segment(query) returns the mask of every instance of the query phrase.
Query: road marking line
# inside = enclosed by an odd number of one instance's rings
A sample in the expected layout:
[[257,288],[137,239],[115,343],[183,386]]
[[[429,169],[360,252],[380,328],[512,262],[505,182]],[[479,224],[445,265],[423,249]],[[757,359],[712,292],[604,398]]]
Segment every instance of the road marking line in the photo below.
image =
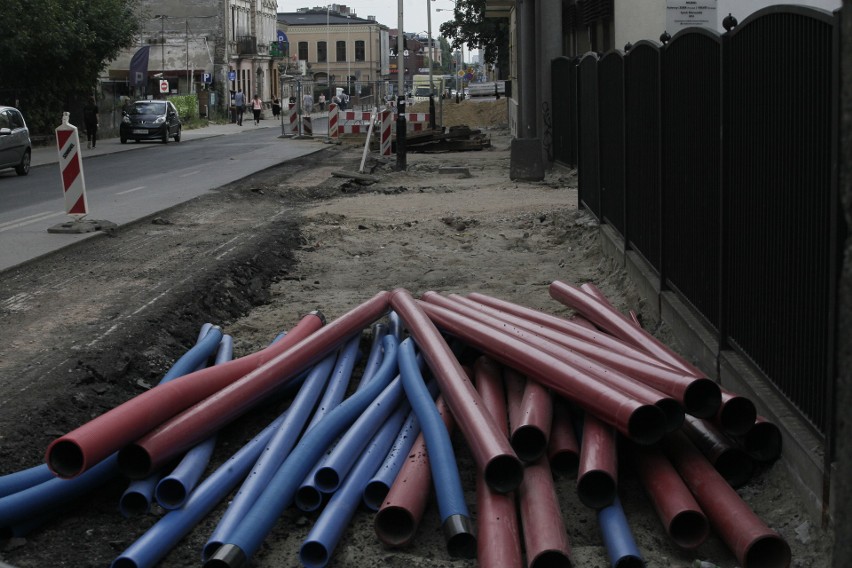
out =
[[0,224],[0,232],[1,232],[17,228],[48,219],[48,218],[60,216],[66,213],[63,211],[51,213],[47,212],[29,216]]
[[197,174],[200,173],[200,170],[196,170],[180,175],[181,178],[186,177],[192,176]]
[[120,192],[117,192],[116,195],[122,195],[137,191],[146,188],[146,186],[141,186]]

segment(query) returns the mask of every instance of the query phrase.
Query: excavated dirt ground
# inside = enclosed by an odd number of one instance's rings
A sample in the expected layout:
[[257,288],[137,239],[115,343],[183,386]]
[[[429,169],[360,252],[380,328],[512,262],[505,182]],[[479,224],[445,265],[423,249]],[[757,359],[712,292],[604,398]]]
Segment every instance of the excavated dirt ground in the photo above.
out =
[[[446,105],[443,124],[486,128],[492,146],[476,153],[409,154],[407,171],[395,171],[393,161],[368,159],[368,170],[381,181],[366,186],[331,173],[358,170],[361,148],[323,145],[316,154],[266,171],[148,219],[0,274],[0,475],[42,463],[46,446],[56,438],[156,384],[173,362],[193,344],[204,322],[217,324],[234,337],[236,357],[257,351],[310,310],[320,309],[331,321],[381,291],[404,286],[415,295],[431,290],[449,293],[481,292],[565,316],[571,312],[548,297],[547,286],[552,280],[596,284],[620,310],[634,309],[660,339],[678,348],[667,328],[653,323],[622,269],[600,254],[596,221],[577,208],[576,178],[573,171],[555,169],[541,183],[514,182],[509,179],[509,145],[504,100]],[[123,518],[116,504],[128,482],[118,479],[66,507],[56,507],[55,516],[21,537],[0,532],[0,561],[22,568],[106,566],[165,513],[158,505],[144,516]],[[832,536],[806,516],[782,464],[762,468],[739,493],[755,512],[786,539],[793,551],[793,567],[829,566]],[[357,511],[329,566],[473,567],[477,561],[448,555],[433,500],[410,547],[403,550],[386,549],[375,537],[372,512]],[[695,551],[681,551],[671,542],[628,464],[620,472],[620,495],[635,539],[649,567],[688,567],[697,559],[732,568],[738,561],[715,535]],[[554,478],[575,567],[609,567],[594,512],[578,502],[575,475],[558,474]],[[253,560],[253,567],[298,567],[298,549],[317,517],[290,508],[281,518]],[[219,464],[286,407],[286,400],[269,402],[221,431],[211,467]],[[226,507],[222,503],[167,555],[162,567],[200,566],[200,549]],[[475,472],[462,435],[453,438],[470,513],[476,517]],[[470,176],[440,174],[441,166],[469,167]],[[368,351],[371,337],[365,331],[361,351]]]

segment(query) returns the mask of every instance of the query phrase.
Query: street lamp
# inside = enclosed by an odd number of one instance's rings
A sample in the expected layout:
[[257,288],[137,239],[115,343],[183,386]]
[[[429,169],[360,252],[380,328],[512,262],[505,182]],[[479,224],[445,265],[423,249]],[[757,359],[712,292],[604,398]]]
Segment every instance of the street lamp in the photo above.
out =
[[427,0],[428,47],[429,81],[430,88],[429,99],[429,105],[430,127],[433,131],[435,128],[435,108],[434,93],[433,70],[433,52],[431,26],[431,2],[436,0]]

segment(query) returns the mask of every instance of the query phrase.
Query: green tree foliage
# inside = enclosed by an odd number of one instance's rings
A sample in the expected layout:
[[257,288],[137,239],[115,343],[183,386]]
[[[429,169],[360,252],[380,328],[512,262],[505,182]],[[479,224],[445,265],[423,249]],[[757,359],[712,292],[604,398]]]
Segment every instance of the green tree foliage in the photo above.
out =
[[0,31],[0,104],[17,103],[22,109],[32,130],[38,133],[48,133],[60,123],[62,112],[92,93],[99,75],[121,50],[133,45],[134,37],[140,30],[139,0],[4,0]]
[[509,33],[508,21],[504,19],[485,18],[486,0],[457,0],[454,9],[454,19],[440,24],[440,31],[443,36],[452,39],[452,45],[456,50],[465,44],[482,50],[484,59],[488,63],[495,64],[502,78],[508,77]]

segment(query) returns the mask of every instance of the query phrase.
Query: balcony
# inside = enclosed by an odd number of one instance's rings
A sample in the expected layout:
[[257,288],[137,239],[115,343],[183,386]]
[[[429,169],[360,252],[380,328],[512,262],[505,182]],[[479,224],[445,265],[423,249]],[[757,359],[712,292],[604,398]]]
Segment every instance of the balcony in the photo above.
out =
[[258,54],[257,48],[258,48],[256,36],[241,36],[237,38],[237,53],[239,56]]

